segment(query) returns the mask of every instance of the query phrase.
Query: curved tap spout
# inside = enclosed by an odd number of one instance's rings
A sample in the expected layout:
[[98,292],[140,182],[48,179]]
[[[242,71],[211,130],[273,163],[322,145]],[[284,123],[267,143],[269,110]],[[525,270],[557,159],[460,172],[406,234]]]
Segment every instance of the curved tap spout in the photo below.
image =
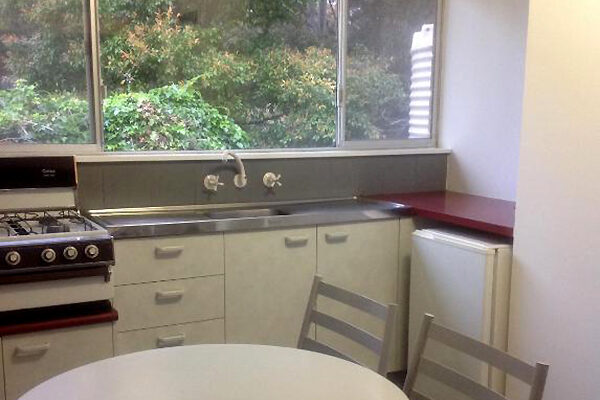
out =
[[234,185],[238,188],[244,188],[247,184],[247,178],[246,174],[245,167],[241,158],[239,155],[232,151],[228,150],[223,153],[223,162],[227,162],[229,156],[235,160],[236,164],[237,173],[234,178]]

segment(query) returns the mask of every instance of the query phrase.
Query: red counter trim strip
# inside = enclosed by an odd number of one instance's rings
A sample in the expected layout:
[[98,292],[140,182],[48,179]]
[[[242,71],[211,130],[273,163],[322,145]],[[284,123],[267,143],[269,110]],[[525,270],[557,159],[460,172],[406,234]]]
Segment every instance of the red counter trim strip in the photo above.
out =
[[15,317],[13,322],[5,321],[0,327],[0,336],[4,336],[34,332],[72,327],[111,322],[118,320],[118,312],[111,306],[101,311],[95,310],[87,314],[78,312],[71,316],[65,315],[60,315],[54,318],[51,314],[42,320],[34,318],[28,321],[27,318],[22,318],[19,312],[10,312],[11,316]]
[[49,330],[96,324],[116,321],[118,318],[117,310],[113,310],[104,314],[84,317],[80,317],[64,319],[35,323],[13,325],[0,328],[0,336],[4,336],[18,334]]

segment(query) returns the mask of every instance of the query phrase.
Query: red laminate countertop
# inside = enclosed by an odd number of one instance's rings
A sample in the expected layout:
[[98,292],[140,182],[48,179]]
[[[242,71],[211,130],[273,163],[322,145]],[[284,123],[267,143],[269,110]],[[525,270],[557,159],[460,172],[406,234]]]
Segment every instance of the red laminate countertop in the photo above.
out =
[[403,204],[411,207],[415,215],[456,225],[512,238],[514,229],[515,211],[515,202],[508,201],[448,191],[439,191],[435,192],[426,192],[369,196],[369,198]]

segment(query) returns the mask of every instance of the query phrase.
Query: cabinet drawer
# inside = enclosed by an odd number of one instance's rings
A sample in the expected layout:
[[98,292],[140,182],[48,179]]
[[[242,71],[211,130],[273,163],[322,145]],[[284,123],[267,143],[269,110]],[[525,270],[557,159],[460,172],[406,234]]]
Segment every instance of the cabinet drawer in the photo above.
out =
[[192,323],[124,332],[115,334],[115,351],[116,355],[120,355],[140,351],[164,347],[199,344],[219,344],[224,343],[224,319],[214,320]]
[[110,323],[105,324],[63,329],[4,337],[2,343],[5,372],[6,400],[15,400],[24,393],[38,384],[54,376],[66,371],[92,362],[111,357],[113,353],[112,334],[112,327]]
[[116,330],[120,332],[124,331],[206,320],[224,317],[224,279],[222,275],[216,276],[168,281],[126,286],[115,287],[115,307],[119,312],[119,319],[115,324]]
[[114,269],[115,281],[116,285],[148,282],[222,274],[224,273],[223,234],[210,235],[182,236],[162,238],[126,239],[115,241],[115,249],[116,265]]

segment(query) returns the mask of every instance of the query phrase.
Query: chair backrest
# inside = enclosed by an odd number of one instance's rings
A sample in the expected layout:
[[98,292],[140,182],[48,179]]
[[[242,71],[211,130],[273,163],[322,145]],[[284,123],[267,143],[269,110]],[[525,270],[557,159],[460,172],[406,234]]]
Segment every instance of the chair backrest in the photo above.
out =
[[[311,324],[316,324],[345,337],[365,347],[377,355],[378,359],[377,372],[383,375],[387,374],[388,357],[397,309],[397,305],[393,304],[385,305],[363,296],[339,287],[324,282],[318,274],[314,279],[307,306],[298,342],[298,348],[326,354],[360,364],[350,356],[339,351],[326,344],[314,340],[308,337]],[[326,314],[315,309],[318,295],[326,297],[364,312],[380,319],[385,324],[384,335],[380,338],[367,331],[335,317]]]
[[430,314],[425,314],[416,344],[411,365],[406,378],[403,390],[410,400],[444,400],[442,399],[431,399],[414,389],[417,374],[423,374],[456,390],[475,400],[508,400],[504,396],[460,373],[453,369],[431,360],[423,355],[428,340],[430,339],[461,352],[486,363],[530,385],[529,400],[541,400],[542,398],[549,366],[546,364],[538,363],[531,365],[496,348],[433,322],[434,317]]

